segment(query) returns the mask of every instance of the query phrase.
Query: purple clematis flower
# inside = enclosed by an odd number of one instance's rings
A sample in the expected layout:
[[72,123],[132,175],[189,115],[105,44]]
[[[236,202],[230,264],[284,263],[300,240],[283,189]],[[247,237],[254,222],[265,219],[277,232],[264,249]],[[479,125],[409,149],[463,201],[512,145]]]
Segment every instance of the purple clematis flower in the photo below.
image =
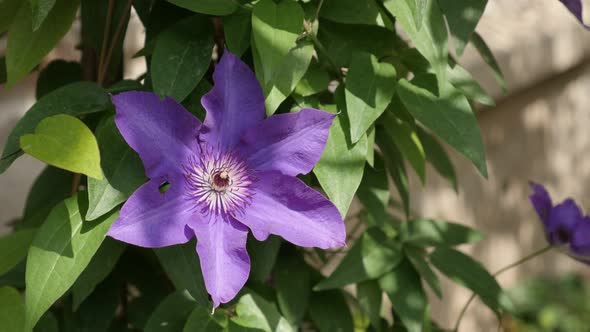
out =
[[[304,109],[297,113],[275,115],[265,120],[264,96],[261,88],[251,69],[227,49],[213,73],[214,88],[201,99],[207,113],[204,124],[171,98],[161,99],[154,94],[146,92],[127,92],[111,97],[116,109],[115,122],[126,141],[141,157],[149,181],[142,186],[128,199],[108,233],[111,237],[134,245],[153,248],[185,243],[196,235],[197,251],[206,287],[216,307],[233,299],[246,282],[250,271],[250,260],[245,247],[249,228],[255,238],[262,241],[271,234],[275,234],[296,245],[308,247],[331,248],[345,245],[345,226],[339,211],[329,200],[297,179],[296,175],[310,172],[321,156],[335,114],[313,109]],[[171,186],[162,194],[159,189],[165,183]]]
[[583,11],[582,0],[559,0],[577,19],[580,23],[584,25],[588,30],[590,27],[584,24],[583,19]]
[[533,194],[529,196],[531,202],[544,225],[546,237],[548,241],[551,245],[567,248],[567,254],[574,258],[587,264],[590,264],[590,217],[584,216],[574,200],[568,199],[557,205],[553,205],[552,201],[547,191],[542,185],[531,183]]

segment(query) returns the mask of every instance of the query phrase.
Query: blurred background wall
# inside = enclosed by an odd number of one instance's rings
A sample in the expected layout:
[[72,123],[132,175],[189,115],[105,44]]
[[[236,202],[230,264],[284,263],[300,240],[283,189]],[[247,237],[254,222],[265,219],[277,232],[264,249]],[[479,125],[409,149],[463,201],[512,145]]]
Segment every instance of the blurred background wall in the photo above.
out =
[[[465,159],[452,152],[459,179],[459,194],[455,193],[447,183],[430,170],[425,188],[421,188],[417,179],[413,179],[413,208],[419,216],[443,218],[470,225],[484,232],[488,237],[478,245],[460,248],[473,254],[493,271],[545,245],[541,227],[528,201],[528,179],[547,184],[555,201],[570,196],[576,198],[583,205],[589,205],[590,153],[590,32],[581,27],[557,0],[490,0],[478,29],[494,52],[507,79],[509,94],[503,95],[488,69],[472,48],[460,60],[496,100],[497,106],[490,108],[480,108],[478,115],[485,141],[490,178],[484,180]],[[21,216],[27,191],[42,168],[42,163],[24,155],[17,160],[7,172],[0,176],[0,234],[7,231],[6,223]],[[22,114],[34,103],[35,74],[9,91],[0,85],[0,146],[4,145],[7,136]],[[535,275],[557,275],[576,270],[590,278],[590,269],[556,253],[549,253],[539,259],[502,275],[499,280],[506,288]],[[444,281],[444,303],[433,298],[433,315],[443,326],[451,327],[470,292]],[[143,58],[132,60],[131,55],[141,48],[144,33],[136,18],[128,30],[125,50],[127,71],[125,77],[136,78],[145,66]],[[462,331],[485,331],[494,329],[494,318],[484,306],[475,302],[462,325]],[[75,49],[80,27],[74,26],[58,47],[45,59],[44,64],[55,58],[79,59],[79,52]],[[0,54],[4,53],[6,40],[0,40]]]

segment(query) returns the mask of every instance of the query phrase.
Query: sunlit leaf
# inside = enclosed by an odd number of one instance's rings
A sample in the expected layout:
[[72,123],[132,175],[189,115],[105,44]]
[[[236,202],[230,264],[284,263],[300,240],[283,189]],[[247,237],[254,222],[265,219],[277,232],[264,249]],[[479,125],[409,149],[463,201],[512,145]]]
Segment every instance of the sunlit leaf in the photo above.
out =
[[367,53],[359,53],[352,56],[345,86],[346,110],[350,122],[351,142],[355,143],[360,140],[374,122],[385,110],[389,104],[395,92],[395,80],[396,72],[394,67],[388,63],[380,63],[376,57]]
[[77,173],[82,173],[90,177],[102,180],[103,176],[100,165],[100,154],[95,136],[85,124],[80,120],[72,116],[64,114],[61,114],[43,119],[37,126],[34,133],[25,135],[20,138],[20,147],[26,153],[51,165]]
[[79,115],[92,113],[104,110],[110,105],[110,98],[102,88],[95,83],[91,82],[78,82],[60,88],[46,95],[35,103],[19,121],[9,135],[0,160],[0,174],[4,172],[12,163],[16,159],[23,154],[19,146],[19,138],[24,135],[33,132],[38,123],[45,118],[53,115],[60,114]]
[[320,160],[316,165],[313,171],[327,195],[339,210],[342,216],[345,216],[362,178],[366,156],[367,145],[366,136],[364,136],[355,144],[351,145],[347,142],[343,116],[340,115],[335,118],[330,131],[329,138]]

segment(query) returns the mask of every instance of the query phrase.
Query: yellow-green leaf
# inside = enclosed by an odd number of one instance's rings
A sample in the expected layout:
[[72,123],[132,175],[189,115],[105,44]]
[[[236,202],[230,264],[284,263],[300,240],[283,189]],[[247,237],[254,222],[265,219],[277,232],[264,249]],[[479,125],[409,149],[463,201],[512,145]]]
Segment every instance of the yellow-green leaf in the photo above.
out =
[[20,138],[20,147],[26,153],[51,165],[77,173],[81,173],[93,178],[100,179],[104,178],[100,166],[100,155],[98,145],[95,137],[88,127],[80,120],[69,115],[59,114],[42,120],[37,126],[34,133],[25,135]]

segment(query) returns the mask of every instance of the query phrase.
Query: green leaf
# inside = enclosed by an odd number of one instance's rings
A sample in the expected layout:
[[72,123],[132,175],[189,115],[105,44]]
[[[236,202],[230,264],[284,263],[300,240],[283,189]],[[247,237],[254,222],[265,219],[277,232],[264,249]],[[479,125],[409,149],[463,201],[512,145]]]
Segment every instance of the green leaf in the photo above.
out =
[[186,323],[184,327],[183,332],[222,332],[228,323],[228,319],[227,315],[224,310],[216,310],[213,314],[205,308],[200,306],[196,306],[190,314]]
[[[116,313],[121,301],[121,293],[122,285],[119,276],[110,276],[104,281],[100,283],[84,303],[81,304],[74,315],[76,320],[76,331],[99,332],[107,331],[112,322],[115,317]],[[68,307],[70,302],[68,298]]]
[[[440,86],[447,81],[446,76],[448,52],[448,38],[447,31],[443,16],[436,0],[425,0],[418,2],[415,0],[384,0],[384,7],[393,14],[420,53],[429,61],[436,74]],[[425,17],[421,22],[417,21],[417,17]],[[417,5],[425,6],[420,10]],[[423,15],[416,14],[423,11]]]
[[251,20],[251,11],[246,9],[240,9],[230,15],[222,17],[223,27],[226,45],[230,52],[231,52],[240,58],[250,46],[251,34],[252,29]]
[[37,230],[35,229],[25,229],[0,237],[0,251],[3,255],[0,255],[0,275],[3,275],[9,271],[25,258],[30,245]]
[[357,298],[362,311],[369,319],[373,327],[377,332],[381,331],[381,315],[380,317],[382,302],[382,292],[378,282],[375,280],[369,280],[357,284]]
[[27,0],[30,4],[32,12],[32,25],[33,31],[37,30],[41,25],[51,10],[54,6],[57,0]]
[[442,292],[440,282],[438,278],[424,257],[425,253],[423,249],[410,246],[404,246],[404,252],[406,257],[411,263],[425,281],[438,297],[440,299],[442,299]]
[[34,134],[28,134],[21,137],[20,142],[21,149],[28,154],[51,165],[74,172],[84,174],[99,179],[103,178],[102,172],[100,166],[100,154],[96,140],[92,132],[82,121],[72,116],[64,114],[60,114],[43,119],[37,126]]
[[144,90],[144,86],[139,82],[136,80],[125,79],[127,80],[122,80],[115,83],[106,89],[107,92],[114,95],[123,92],[132,91],[136,90],[140,91]]
[[321,17],[329,19],[335,22],[350,24],[361,24],[385,26],[386,16],[382,15],[377,4],[376,4],[374,0],[361,1],[355,0],[325,0],[321,8],[320,15]]
[[277,300],[282,313],[289,322],[295,326],[299,325],[304,317],[309,303],[311,288],[311,278],[310,269],[301,256],[295,253],[285,256],[278,260],[274,269],[273,280],[276,290]]
[[339,288],[349,284],[377,278],[390,271],[399,263],[402,257],[401,247],[394,243],[378,228],[369,228],[353,246],[332,274],[327,278],[323,280],[314,287],[314,290],[322,290]]
[[263,86],[265,97],[265,106],[267,115],[270,116],[276,111],[279,106],[293,91],[306,72],[311,61],[314,49],[313,44],[309,41],[303,41],[289,51],[283,59],[279,68],[273,72],[274,76]]
[[150,69],[154,92],[162,96],[169,96],[178,101],[183,101],[197,85],[209,67],[214,43],[212,36],[212,30],[207,16],[195,15],[177,23],[158,36],[150,65]]
[[195,307],[196,304],[193,298],[185,291],[180,291],[171,294],[162,301],[151,315],[144,329],[145,332],[166,332],[164,331],[176,332],[181,331],[185,325],[187,319]]
[[361,183],[357,192],[357,196],[368,212],[377,222],[382,223],[387,217],[387,209],[389,205],[390,195],[390,191],[387,174],[384,161],[378,154],[375,160],[375,166],[373,167],[366,165]]
[[474,243],[479,241],[484,238],[482,234],[470,228],[460,224],[452,223],[440,220],[424,219],[411,220],[402,224],[401,231],[403,241],[406,242],[423,246],[454,246],[467,243]]
[[59,324],[56,317],[55,316],[51,311],[48,311],[40,318],[38,322],[33,331],[36,332],[60,332],[59,329]]
[[377,143],[382,151],[387,167],[396,187],[402,201],[406,216],[409,216],[410,212],[409,182],[405,166],[402,159],[400,151],[396,147],[392,137],[381,128],[380,127],[376,134]]
[[239,6],[237,1],[231,0],[201,0],[197,1],[191,0],[166,0],[171,3],[177,6],[185,8],[194,12],[206,14],[211,15],[227,15],[233,13]]
[[398,315],[405,326],[408,332],[419,332],[423,331],[423,319],[427,310],[428,304],[427,298],[421,283],[420,276],[408,261],[405,258],[393,271],[386,274],[379,279],[379,283],[384,292],[387,294],[392,303],[394,311]]
[[[330,58],[338,67],[348,67],[352,56],[360,51],[369,53],[375,56],[379,59],[395,55],[395,47],[399,37],[390,30],[377,26],[344,24],[333,22],[326,20],[320,20],[321,27],[318,32],[318,38],[324,47]],[[319,54],[321,60],[323,55]]]
[[65,34],[69,29],[73,22],[79,5],[79,0],[59,0],[38,29],[33,30],[33,25],[34,21],[30,5],[28,1],[23,3],[16,16],[9,30],[9,37],[6,53],[6,61],[8,78],[7,82],[7,86],[11,87],[28,74],[55,45]]
[[40,226],[54,206],[63,200],[71,196],[71,187],[73,176],[71,172],[48,166],[41,173],[37,178],[28,194],[23,215],[22,222],[15,225],[15,229],[34,228]]
[[22,0],[4,0],[0,2],[0,34],[8,30],[10,26],[14,20],[18,12],[21,5],[24,1]]
[[483,13],[487,4],[488,0],[438,0],[441,9],[445,16],[451,33],[458,58],[462,55],[468,41]]
[[280,71],[282,64],[284,58],[295,45],[296,40],[302,31],[303,27],[304,14],[302,9],[298,3],[290,0],[284,0],[277,3],[272,0],[261,0],[255,4],[252,13],[252,35],[255,49],[260,57],[262,68],[261,82],[263,86],[276,76],[275,72]]
[[37,233],[28,254],[26,274],[26,326],[25,331],[30,331],[35,324],[48,308],[73,285],[75,281],[89,263],[103,241],[107,232],[118,213],[112,213],[94,221],[83,221],[82,216],[87,208],[87,203],[84,193],[65,200],[65,201],[54,208]]
[[320,332],[330,332],[334,331],[349,332],[353,332],[354,328],[354,324],[353,319],[347,304],[345,298],[340,290],[331,290],[327,291],[317,292],[312,293],[309,312],[311,318]]
[[168,296],[170,292],[169,281],[165,274],[161,272],[161,269],[153,252],[149,250],[128,250],[120,257],[120,261],[116,266],[113,274],[123,276],[125,281],[133,285],[141,296],[132,298],[132,301],[127,303],[126,317],[126,321],[137,329],[142,331],[150,317],[151,313],[155,311],[156,307]]
[[89,207],[86,217],[87,220],[93,220],[103,215],[124,201],[139,187],[146,181],[143,164],[135,151],[130,148],[121,135],[115,124],[113,115],[103,121],[96,130],[96,137],[101,154],[101,166],[105,176],[102,180],[88,178],[88,185]]
[[495,312],[505,309],[509,311],[513,310],[512,304],[506,294],[493,276],[478,262],[469,256],[450,248],[437,248],[430,256],[430,260],[437,269],[460,285],[470,289],[479,296],[488,307]]
[[450,66],[448,72],[448,77],[449,81],[453,86],[467,97],[484,105],[495,106],[495,102],[471,75],[470,73],[458,64],[456,64],[451,70]]
[[487,167],[485,161],[485,154],[480,129],[475,116],[471,110],[468,102],[464,96],[457,91],[447,97],[439,98],[427,90],[414,85],[404,79],[398,82],[397,91],[403,103],[411,114],[419,121],[434,132],[438,136],[456,150],[472,161],[483,176],[487,178]]
[[331,127],[328,139],[322,155],[315,167],[313,171],[322,187],[331,201],[335,204],[342,216],[346,215],[355,193],[362,179],[363,171],[366,158],[367,145],[366,136],[352,146],[347,143],[343,117],[340,115],[335,118]]
[[87,267],[78,278],[72,287],[73,299],[72,307],[75,312],[80,305],[111,272],[117,263],[125,248],[125,243],[109,238],[107,238],[97,251]]
[[21,294],[15,289],[11,287],[0,287],[0,330],[8,332],[18,332],[23,331],[25,316],[25,312],[24,303]]
[[82,68],[78,62],[70,62],[59,59],[48,64],[40,73],[37,81],[36,92],[36,99],[39,100],[45,95],[59,88],[68,84],[83,80],[82,75]]
[[396,72],[394,67],[388,63],[380,63],[376,57],[367,53],[357,53],[352,56],[345,86],[346,110],[350,122],[351,142],[356,143],[366,133],[369,128],[375,121],[385,110],[389,104],[395,92],[395,82]]
[[19,147],[19,138],[25,134],[31,133],[40,121],[47,117],[58,114],[81,115],[105,110],[110,104],[110,99],[103,89],[95,83],[89,82],[77,82],[58,89],[50,93],[37,101],[19,121],[10,134],[7,140],[0,162],[0,174],[4,172],[22,153]]
[[409,124],[394,116],[393,113],[388,111],[384,113],[383,119],[384,128],[391,137],[402,154],[405,157],[416,172],[423,185],[425,181],[426,161],[426,155],[421,142],[413,124]]
[[471,34],[470,43],[474,46],[481,56],[485,63],[489,66],[492,71],[497,82],[500,86],[504,94],[508,93],[507,92],[507,87],[505,78],[499,65],[488,45],[486,43],[484,39],[476,32]]
[[251,292],[249,292],[239,298],[236,308],[237,317],[232,318],[231,321],[237,325],[243,327],[259,330],[266,332],[286,332],[295,331],[289,324],[287,320],[283,317],[280,314],[274,303],[269,302],[260,296]]
[[297,94],[304,97],[310,96],[326,90],[330,81],[330,78],[327,72],[320,67],[318,62],[312,59],[312,60],[307,70],[302,78],[297,85],[294,91]]
[[186,244],[177,245],[154,249],[160,263],[177,290],[187,290],[188,292],[197,303],[203,306],[210,306],[202,275],[198,257],[196,254],[196,245],[194,240]]
[[419,31],[422,28],[427,9],[428,0],[411,0],[407,3],[411,8],[413,18],[416,25],[416,29]]
[[247,242],[247,250],[251,259],[251,264],[250,277],[255,280],[265,282],[269,276],[277,258],[282,241],[280,237],[272,235],[265,241],[259,241],[250,235]]
[[212,85],[206,80],[202,79],[197,86],[182,103],[185,108],[203,122],[206,115],[206,111],[202,105],[201,102],[202,97],[212,89]]
[[424,149],[428,161],[436,170],[440,175],[448,180],[456,192],[458,189],[457,177],[456,175],[453,164],[444,148],[440,144],[437,139],[420,127],[417,127],[417,132]]

